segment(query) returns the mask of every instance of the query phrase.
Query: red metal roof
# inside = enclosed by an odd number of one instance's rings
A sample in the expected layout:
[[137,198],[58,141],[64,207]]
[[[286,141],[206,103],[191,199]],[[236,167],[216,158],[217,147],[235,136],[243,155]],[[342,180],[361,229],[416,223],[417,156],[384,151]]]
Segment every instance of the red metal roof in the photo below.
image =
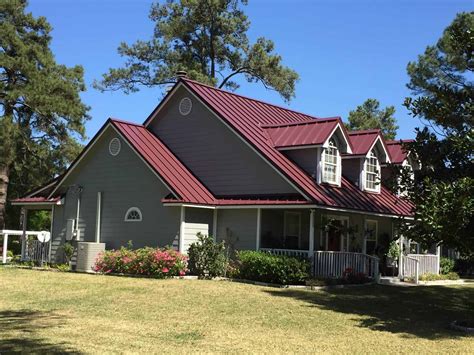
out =
[[293,147],[315,145],[320,145],[324,144],[339,123],[342,127],[342,122],[340,118],[329,118],[327,119],[315,119],[311,121],[307,121],[295,123],[290,123],[275,125],[270,125],[262,126],[272,142],[275,148]]
[[183,202],[192,203],[214,204],[215,200],[214,196],[208,190],[175,156],[159,139],[142,125],[111,119],[110,121],[133,147],[142,157],[164,181]]
[[360,191],[357,187],[343,177],[341,187],[318,185],[315,180],[274,147],[272,142],[265,133],[265,125],[279,125],[291,123],[312,122],[315,118],[310,116],[218,89],[187,79],[180,79],[184,84],[202,100],[208,104],[214,112],[248,142],[299,189],[315,203],[327,206],[391,214],[411,215],[412,207],[410,203],[396,196],[382,186],[380,194],[372,194]]
[[407,153],[403,148],[403,143],[406,143],[413,142],[413,140],[394,140],[390,141],[386,141],[387,148],[390,154],[391,158],[391,162],[394,164],[402,164],[403,162],[407,157]]
[[378,137],[381,137],[379,128],[373,130],[357,131],[353,131],[349,132],[350,139],[353,147],[353,155],[367,155],[369,151]]
[[60,196],[48,199],[49,198],[42,196],[38,196],[40,197],[30,197],[18,198],[10,201],[14,204],[23,204],[23,203],[27,204],[31,203],[32,204],[39,204],[43,203],[46,204],[50,204],[58,202],[60,200]]

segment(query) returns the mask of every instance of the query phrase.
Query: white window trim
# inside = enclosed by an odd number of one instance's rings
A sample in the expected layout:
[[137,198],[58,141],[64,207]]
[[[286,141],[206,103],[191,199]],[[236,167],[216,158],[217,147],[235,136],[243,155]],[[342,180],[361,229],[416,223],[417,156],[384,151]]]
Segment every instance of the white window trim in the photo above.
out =
[[[363,182],[364,190],[372,192],[376,192],[379,193],[381,188],[381,170],[380,161],[376,153],[372,150],[368,152],[368,154],[364,160],[363,179],[364,177]],[[371,154],[373,154],[376,160],[376,168],[377,172],[375,178],[375,187],[374,189],[367,187],[367,174],[369,174],[367,170],[367,164],[369,159],[371,159]],[[369,173],[372,174],[374,173]]]
[[[130,207],[125,214],[124,221],[127,222],[141,222],[142,220],[142,215],[141,210],[137,207]],[[138,212],[138,213],[140,217],[139,219],[127,219],[128,216],[130,212],[131,212],[134,211]]]
[[372,219],[365,219],[364,222],[364,236],[363,234],[364,240],[363,253],[366,254],[367,254],[367,236],[366,232],[368,227],[368,222],[376,224],[375,225],[375,247],[379,246],[378,245],[378,220]]
[[[325,161],[326,148],[322,148],[321,153],[320,162],[320,173],[318,177],[318,182],[321,183],[326,183],[331,185],[340,186],[341,184],[341,173],[342,169],[341,158],[340,150],[336,142],[334,142],[334,147],[335,145],[337,155],[336,156],[336,181],[325,181],[324,178],[324,170],[326,162]],[[329,149],[329,144],[328,147]]]
[[287,217],[290,215],[297,215],[298,217],[298,247],[301,248],[301,236],[302,224],[301,226],[302,219],[301,212],[287,211],[285,211],[284,214],[284,220],[283,233],[284,237],[286,237],[287,225]]

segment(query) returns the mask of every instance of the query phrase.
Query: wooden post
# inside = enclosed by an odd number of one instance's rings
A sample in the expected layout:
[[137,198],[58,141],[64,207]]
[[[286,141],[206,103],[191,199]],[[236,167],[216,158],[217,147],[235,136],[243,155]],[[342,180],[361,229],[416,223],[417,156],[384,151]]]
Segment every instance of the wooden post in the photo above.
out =
[[8,238],[8,234],[4,234],[3,244],[3,248],[2,263],[5,264],[6,264],[7,254]]
[[419,282],[419,261],[417,260],[415,264],[415,283],[418,284]]
[[441,246],[437,246],[436,252],[437,258],[436,273],[439,274],[440,274],[440,262],[441,250]]
[[258,251],[260,248],[260,242],[261,224],[261,208],[258,208],[257,211],[257,220],[256,237],[256,250]]

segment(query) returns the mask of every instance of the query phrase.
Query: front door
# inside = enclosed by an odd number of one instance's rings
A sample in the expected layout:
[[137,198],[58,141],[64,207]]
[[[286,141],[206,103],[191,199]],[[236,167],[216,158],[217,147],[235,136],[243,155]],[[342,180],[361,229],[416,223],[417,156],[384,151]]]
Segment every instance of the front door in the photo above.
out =
[[[327,250],[330,251],[339,251],[341,250],[340,246],[341,240],[341,229],[340,230],[339,225],[335,227],[330,227],[327,233],[327,242],[328,242],[327,246]],[[340,221],[335,221],[336,224],[340,224]]]

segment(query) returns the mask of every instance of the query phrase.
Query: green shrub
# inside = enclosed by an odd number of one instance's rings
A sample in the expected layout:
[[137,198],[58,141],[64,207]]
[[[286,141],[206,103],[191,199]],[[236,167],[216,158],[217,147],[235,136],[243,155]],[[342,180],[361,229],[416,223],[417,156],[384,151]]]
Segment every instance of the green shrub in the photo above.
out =
[[71,243],[67,242],[62,246],[62,247],[66,263],[69,263],[71,260],[73,256],[74,252],[74,247]]
[[237,254],[236,266],[238,271],[236,276],[243,279],[279,284],[304,284],[309,277],[310,263],[306,260],[293,257],[272,255],[270,253],[254,251],[239,251]]
[[455,263],[454,271],[455,271],[460,274],[463,275],[469,276],[474,275],[474,256],[462,256],[461,258],[456,260]]
[[460,279],[458,274],[454,272],[449,272],[451,273],[443,274],[439,274],[427,273],[420,276],[419,280],[422,281],[429,281],[448,280],[456,280]]
[[454,271],[455,261],[449,258],[443,257],[441,257],[440,260],[440,273],[443,274],[448,274]]
[[59,271],[63,272],[67,272],[71,270],[70,265],[68,264],[55,264],[51,266]]
[[116,273],[153,276],[159,278],[163,278],[175,276],[184,276],[186,271],[186,265],[187,257],[177,251],[170,249],[149,248],[149,247],[133,250],[123,247],[118,250],[110,250],[100,253],[95,262],[94,271],[102,273]]
[[203,235],[199,232],[197,235],[198,241],[191,244],[188,250],[188,267],[191,274],[196,275],[201,278],[211,278],[221,276],[225,276],[228,263],[228,259],[226,255],[226,250],[224,242],[216,243],[212,237]]

